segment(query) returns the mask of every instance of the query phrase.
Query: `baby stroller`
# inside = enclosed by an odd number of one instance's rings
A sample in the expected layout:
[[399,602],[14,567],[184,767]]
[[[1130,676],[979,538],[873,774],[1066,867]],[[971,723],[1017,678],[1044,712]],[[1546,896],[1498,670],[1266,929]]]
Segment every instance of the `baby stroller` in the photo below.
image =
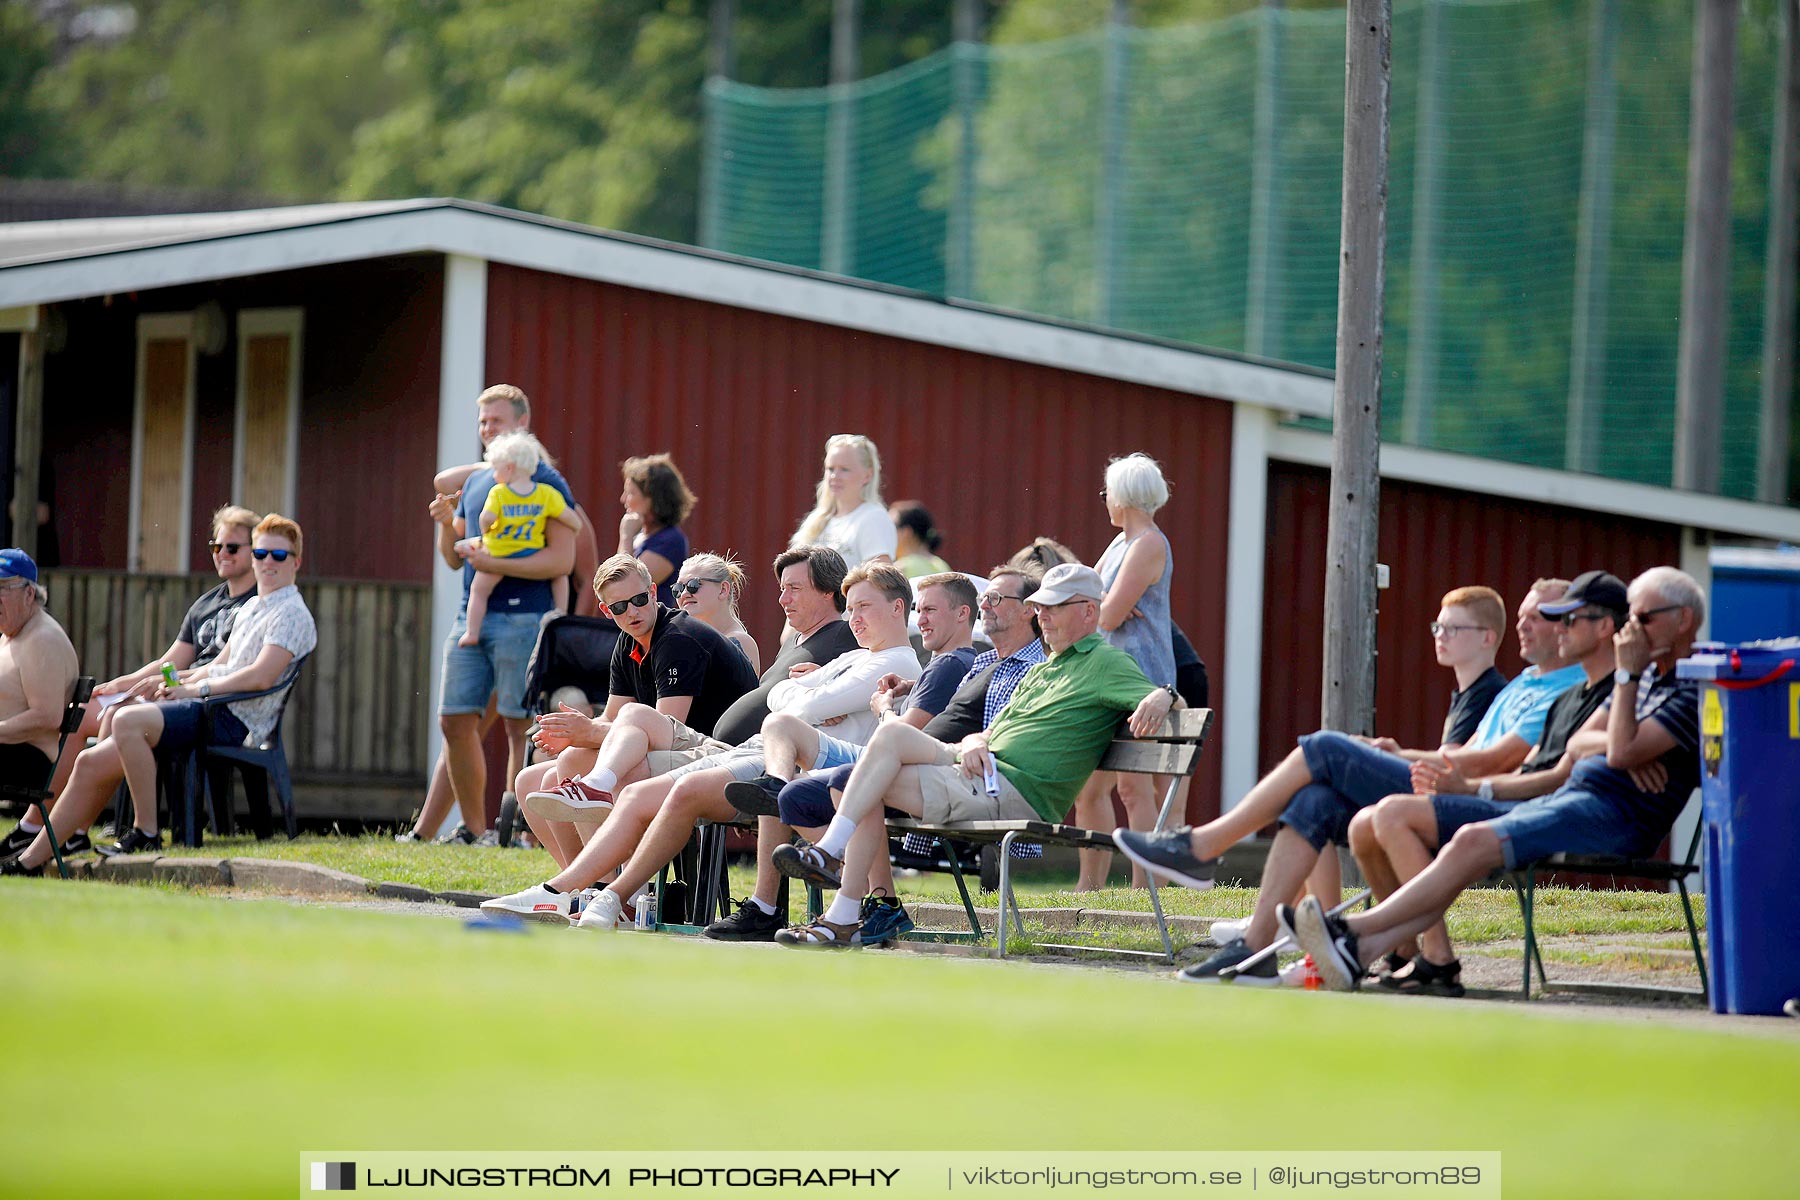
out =
[[[559,691],[566,700],[572,695],[563,689],[577,689],[596,713],[604,708],[609,693],[610,661],[619,632],[612,621],[596,617],[558,615],[544,622],[527,668],[523,705],[533,718],[555,708]],[[495,829],[501,846],[510,845],[515,835],[526,828],[518,809],[518,799],[509,792],[503,799]]]

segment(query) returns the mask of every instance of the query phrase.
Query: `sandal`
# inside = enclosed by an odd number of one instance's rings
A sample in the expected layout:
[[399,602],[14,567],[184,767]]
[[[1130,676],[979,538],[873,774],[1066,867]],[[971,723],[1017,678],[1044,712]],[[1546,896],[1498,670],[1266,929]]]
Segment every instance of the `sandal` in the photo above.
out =
[[1382,983],[1401,995],[1426,995],[1460,999],[1466,992],[1460,980],[1460,961],[1456,959],[1441,965],[1432,963],[1421,954],[1412,959],[1409,971],[1389,977],[1395,981],[1390,984],[1386,978]]
[[779,873],[823,889],[835,889],[839,887],[843,861],[825,852],[816,845],[803,843],[799,845],[785,844],[776,848],[771,857],[772,864]]
[[1369,975],[1381,986],[1391,988],[1399,986],[1393,977],[1408,965],[1412,959],[1394,952],[1389,952],[1370,967]]
[[845,924],[840,924],[820,918],[808,924],[795,926],[778,931],[774,936],[774,941],[783,945],[828,948],[847,948],[860,944],[861,921]]

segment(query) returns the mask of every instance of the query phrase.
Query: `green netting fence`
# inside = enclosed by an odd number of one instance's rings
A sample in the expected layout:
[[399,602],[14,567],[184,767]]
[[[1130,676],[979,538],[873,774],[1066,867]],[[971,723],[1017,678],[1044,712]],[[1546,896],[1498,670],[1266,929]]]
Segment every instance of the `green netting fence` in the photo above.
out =
[[[1210,347],[1327,368],[1333,364],[1343,107],[1343,11],[1260,9],[1204,25],[1107,31],[1032,45],[957,45],[901,69],[847,86],[779,91],[714,80],[709,86],[700,240],[716,249]],[[1693,9],[1677,0],[1400,0],[1395,12],[1383,434],[1391,440],[1666,485],[1671,476]],[[1723,492],[1755,495],[1768,176],[1778,38],[1774,3],[1746,0],[1739,23],[1728,370],[1722,441]]]

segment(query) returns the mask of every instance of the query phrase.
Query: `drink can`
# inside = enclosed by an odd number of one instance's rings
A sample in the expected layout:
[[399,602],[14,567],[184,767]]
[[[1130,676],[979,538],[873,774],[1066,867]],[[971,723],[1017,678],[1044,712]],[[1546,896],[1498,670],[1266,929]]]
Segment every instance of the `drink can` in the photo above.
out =
[[990,797],[998,797],[1000,793],[999,778],[995,761],[990,752],[987,758],[984,768],[984,782],[986,794]]
[[163,680],[168,687],[173,688],[179,685],[179,681],[172,663],[166,661],[161,664],[160,669]]
[[635,908],[635,927],[639,930],[654,930],[656,921],[656,893],[652,890],[646,890],[639,899]]

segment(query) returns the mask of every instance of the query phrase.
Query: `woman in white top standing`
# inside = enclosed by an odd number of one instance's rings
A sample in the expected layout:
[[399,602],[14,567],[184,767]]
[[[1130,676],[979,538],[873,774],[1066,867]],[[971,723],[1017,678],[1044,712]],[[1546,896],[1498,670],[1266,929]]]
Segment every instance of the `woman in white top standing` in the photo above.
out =
[[897,533],[880,496],[880,458],[875,444],[863,435],[836,434],[826,442],[823,475],[817,487],[817,503],[790,540],[790,546],[823,545],[838,550],[851,569],[869,560],[893,561],[897,547]]

